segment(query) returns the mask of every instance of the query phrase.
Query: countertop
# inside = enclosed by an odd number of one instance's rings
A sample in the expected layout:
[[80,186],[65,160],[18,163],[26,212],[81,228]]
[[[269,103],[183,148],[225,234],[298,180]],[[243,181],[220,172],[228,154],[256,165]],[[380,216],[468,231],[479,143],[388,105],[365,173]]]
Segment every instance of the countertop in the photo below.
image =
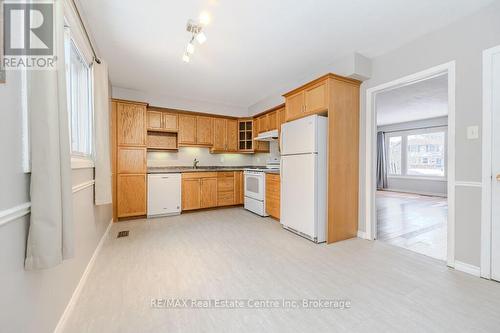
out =
[[[147,167],[147,173],[150,174],[178,173],[193,172],[207,172],[228,171],[242,171],[249,168],[254,168],[257,166],[201,166],[196,169],[192,167],[186,166],[175,166],[171,167]],[[266,173],[280,174],[279,168],[278,170],[273,169],[265,170],[265,174]]]

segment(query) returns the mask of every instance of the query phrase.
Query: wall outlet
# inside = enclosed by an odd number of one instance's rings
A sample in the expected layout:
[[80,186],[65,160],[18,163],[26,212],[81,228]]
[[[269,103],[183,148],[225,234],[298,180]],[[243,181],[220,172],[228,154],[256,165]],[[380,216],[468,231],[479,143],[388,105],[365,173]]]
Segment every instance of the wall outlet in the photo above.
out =
[[479,126],[468,126],[467,129],[467,139],[471,140],[478,139],[479,139]]

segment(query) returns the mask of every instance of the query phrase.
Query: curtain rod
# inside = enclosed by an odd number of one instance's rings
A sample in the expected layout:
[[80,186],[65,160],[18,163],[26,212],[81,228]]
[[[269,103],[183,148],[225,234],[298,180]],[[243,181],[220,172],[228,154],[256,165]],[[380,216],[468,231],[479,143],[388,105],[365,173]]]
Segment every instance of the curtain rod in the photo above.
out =
[[391,133],[400,132],[418,130],[428,129],[437,128],[443,128],[447,127],[447,123],[446,125],[438,125],[421,127],[404,129],[394,130],[388,131],[384,131],[382,130],[376,132]]
[[101,64],[101,61],[97,55],[95,50],[94,45],[93,45],[87,30],[82,18],[80,12],[76,3],[75,0],[71,0],[75,9],[79,20],[82,26],[85,33],[87,39],[91,48],[93,54],[94,60],[96,63]]

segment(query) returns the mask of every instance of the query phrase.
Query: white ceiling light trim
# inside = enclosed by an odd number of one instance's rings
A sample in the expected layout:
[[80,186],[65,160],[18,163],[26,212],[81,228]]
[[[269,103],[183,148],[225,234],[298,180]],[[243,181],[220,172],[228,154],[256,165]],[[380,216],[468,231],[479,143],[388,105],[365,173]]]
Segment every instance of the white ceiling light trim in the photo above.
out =
[[186,49],[183,55],[182,60],[187,63],[191,62],[190,61],[190,56],[194,54],[195,48],[194,42],[197,41],[200,45],[206,42],[207,38],[203,31],[202,32],[203,26],[207,25],[210,21],[210,16],[207,12],[203,12],[200,15],[200,19],[198,22],[191,19],[187,22],[186,30],[191,34],[191,38],[187,45]]

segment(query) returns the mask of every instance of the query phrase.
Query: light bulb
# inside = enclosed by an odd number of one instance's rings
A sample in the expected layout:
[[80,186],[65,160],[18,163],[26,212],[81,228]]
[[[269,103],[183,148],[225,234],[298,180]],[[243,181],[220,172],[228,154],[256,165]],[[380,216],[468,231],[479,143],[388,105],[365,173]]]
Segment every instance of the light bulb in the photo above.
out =
[[188,54],[193,54],[195,50],[194,44],[190,42],[191,43],[188,43],[186,50]]
[[207,39],[206,35],[202,32],[201,32],[196,35],[196,40],[200,43],[198,44],[203,44]]
[[185,53],[182,58],[182,59],[184,62],[189,63],[190,61],[189,55]]
[[200,24],[204,25],[205,26],[209,24],[211,20],[210,14],[208,12],[204,11],[200,14],[199,18]]

